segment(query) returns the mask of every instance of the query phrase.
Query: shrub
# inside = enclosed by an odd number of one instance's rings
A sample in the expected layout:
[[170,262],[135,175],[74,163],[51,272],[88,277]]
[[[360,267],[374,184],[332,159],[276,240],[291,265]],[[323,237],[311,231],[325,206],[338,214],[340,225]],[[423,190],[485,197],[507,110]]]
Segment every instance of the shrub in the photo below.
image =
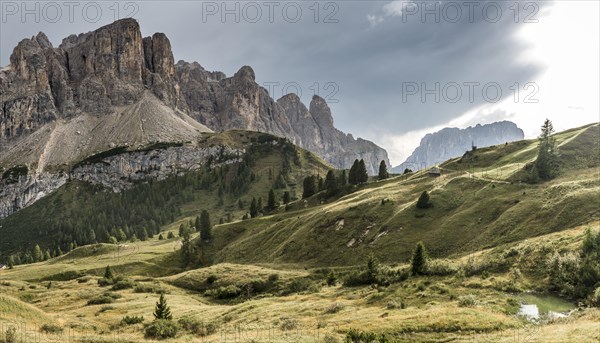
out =
[[146,327],[145,332],[145,338],[149,338],[154,339],[161,340],[175,337],[179,328],[177,324],[171,320],[159,319],[154,321]]
[[138,284],[134,287],[133,291],[136,293],[156,293],[158,294],[163,293],[167,293],[163,288],[157,285],[147,285],[149,284],[142,285]]
[[433,260],[427,261],[425,269],[425,274],[430,275],[444,276],[456,274],[459,269],[458,265],[448,260],[441,260],[437,259]]
[[315,290],[315,286],[310,280],[303,278],[297,278],[299,279],[295,279],[288,283],[283,291],[284,294],[287,294],[298,293],[310,290]]
[[120,280],[115,283],[112,287],[111,289],[114,290],[120,290],[124,289],[133,288],[135,284],[132,280],[126,279],[122,280]]
[[189,317],[184,317],[180,319],[179,318],[178,322],[181,327],[191,333],[202,337],[209,336],[215,333],[217,329],[216,325],[213,323],[205,323],[202,321]]
[[141,323],[144,321],[144,317],[142,316],[124,316],[121,321],[121,324],[124,325],[132,325]]
[[477,303],[477,301],[475,295],[473,295],[469,294],[471,295],[460,296],[458,299],[458,305],[461,307],[472,307],[476,305]]
[[334,272],[332,270],[327,276],[327,277],[326,281],[328,286],[335,286],[337,282],[337,278]]
[[98,285],[101,287],[103,287],[111,285],[114,283],[112,279],[102,278],[100,279],[98,279]]
[[372,332],[366,332],[360,331],[356,329],[351,329],[346,333],[345,343],[386,343],[392,341],[385,333],[376,334]]
[[7,343],[16,343],[17,341],[17,337],[16,328],[13,326],[11,326],[6,329],[5,334],[4,342]]
[[339,340],[334,336],[327,334],[326,334],[323,339],[323,343],[339,343]]
[[332,304],[325,310],[325,313],[332,314],[337,313],[343,309],[345,307],[341,304],[336,302]]
[[270,283],[274,283],[278,282],[280,278],[279,274],[271,274],[270,276],[269,274],[268,280]]
[[234,298],[240,295],[242,291],[241,288],[235,285],[230,285],[226,286],[220,287],[216,289],[211,289],[206,291],[204,295],[218,299],[229,299]]
[[105,295],[101,295],[88,300],[87,305],[91,305],[106,304],[113,303],[114,301],[113,297],[112,297]]
[[63,328],[62,327],[55,324],[44,324],[40,327],[40,331],[42,332],[49,333],[59,333],[63,332]]
[[107,306],[102,306],[98,311],[98,313],[102,313],[107,311],[115,309],[115,307],[114,306],[106,305]]
[[387,303],[386,308],[390,310],[395,309],[405,309],[406,307],[406,305],[404,301],[399,301],[401,302],[395,301],[391,301]]
[[77,279],[78,283],[84,283],[88,282],[91,278],[90,276],[83,276],[85,277],[81,277]]
[[296,329],[298,324],[296,320],[291,318],[283,318],[282,323],[281,321],[280,327],[282,331],[288,331]]
[[218,280],[218,276],[213,274],[212,274],[207,277],[206,282],[208,285],[212,285],[214,282]]

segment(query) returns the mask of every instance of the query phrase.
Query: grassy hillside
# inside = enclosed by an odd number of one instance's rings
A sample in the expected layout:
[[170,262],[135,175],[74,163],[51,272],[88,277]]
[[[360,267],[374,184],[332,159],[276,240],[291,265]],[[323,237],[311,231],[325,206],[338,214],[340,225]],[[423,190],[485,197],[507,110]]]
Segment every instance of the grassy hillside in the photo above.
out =
[[[261,218],[218,226],[214,231],[214,241],[206,249],[215,262],[280,263],[314,266],[359,264],[371,252],[385,262],[400,263],[408,261],[412,249],[418,241],[423,241],[435,257],[452,256],[558,231],[597,220],[600,216],[600,196],[599,159],[590,150],[599,140],[598,124],[557,134],[561,163],[561,174],[555,179],[545,183],[529,184],[512,179],[525,165],[535,159],[537,141],[523,141],[478,150],[461,159],[455,159],[442,164],[442,177],[431,177],[424,171],[358,187],[353,193],[323,204],[313,201],[307,203],[317,205],[303,209],[303,199],[292,210]],[[422,191],[430,192],[433,208],[417,210],[415,203]]]
[[[181,238],[159,239],[155,236],[142,241],[87,245],[46,261],[0,271],[0,339],[16,321],[21,341],[34,341],[40,334],[54,341],[93,342],[147,342],[153,339],[144,335],[153,322],[152,314],[160,293],[165,294],[177,333],[165,342],[218,341],[259,342],[269,341],[334,342],[514,342],[516,338],[536,342],[591,342],[599,340],[600,302],[600,202],[600,164],[592,151],[598,140],[598,124],[557,134],[562,169],[558,177],[548,182],[529,184],[520,181],[524,169],[535,157],[536,141],[527,141],[477,150],[441,165],[442,177],[431,177],[424,171],[346,189],[340,197],[320,194],[282,206],[261,217],[214,226],[212,241],[197,244],[209,265],[199,268],[182,268]],[[195,196],[176,203],[182,212],[171,222],[160,226],[161,234],[177,233],[179,225],[194,217],[200,208],[210,208],[212,217],[225,216],[229,208],[238,218],[246,211],[236,209],[237,198],[219,205],[217,193],[184,188]],[[269,169],[282,162],[277,153],[263,154],[253,168],[258,176],[242,197],[247,200],[270,189]],[[409,261],[416,243],[423,240],[431,258],[422,274],[411,275]],[[308,153],[301,155],[295,187],[290,179],[287,188],[300,187],[302,172],[323,166]],[[430,193],[433,207],[417,210],[415,201],[424,190]],[[522,315],[525,305],[537,307],[541,314],[536,320]],[[106,266],[110,265],[116,277],[107,284],[102,277]],[[127,316],[140,316],[138,323],[127,323]]]
[[[118,237],[121,229],[130,241],[133,235],[140,239],[145,235],[158,234],[161,228],[183,218],[194,219],[203,209],[210,210],[212,222],[239,220],[247,211],[253,197],[262,197],[265,206],[269,190],[275,187],[278,176],[284,171],[284,184],[275,191],[280,200],[284,191],[289,191],[293,198],[302,195],[302,177],[311,173],[326,173],[328,166],[320,159],[312,154],[293,145],[285,140],[267,134],[241,131],[233,131],[224,133],[205,135],[198,144],[202,146],[222,145],[247,149],[243,162],[217,167],[208,167],[200,171],[174,176],[162,181],[140,183],[125,191],[118,193],[85,182],[73,181],[28,207],[0,221],[0,257],[6,258],[10,253],[27,251],[32,252],[35,245],[39,244],[43,252],[48,248],[52,254],[59,248],[64,252],[69,250],[71,242],[80,245],[96,242],[108,242],[110,236]],[[152,146],[146,149],[159,149],[163,147]],[[241,199],[244,208],[238,207]]]

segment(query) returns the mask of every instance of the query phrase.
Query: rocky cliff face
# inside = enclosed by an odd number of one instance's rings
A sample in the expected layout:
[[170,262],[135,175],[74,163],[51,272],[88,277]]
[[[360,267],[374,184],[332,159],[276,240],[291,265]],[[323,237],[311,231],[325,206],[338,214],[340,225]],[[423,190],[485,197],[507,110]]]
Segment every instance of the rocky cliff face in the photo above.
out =
[[199,170],[204,167],[209,159],[220,162],[210,164],[214,166],[239,162],[245,153],[244,149],[215,145],[200,147],[189,145],[144,151],[131,151],[107,157],[93,163],[87,163],[77,166],[70,171],[44,172],[37,174],[21,175],[17,177],[5,177],[0,180],[0,218],[5,217],[23,208],[28,206],[64,185],[68,180],[79,180],[101,185],[118,192],[128,188],[136,182],[152,179],[161,180],[169,176],[191,171]]
[[404,168],[421,169],[438,164],[452,158],[462,156],[466,151],[471,150],[472,144],[478,147],[486,147],[524,139],[524,133],[517,125],[509,121],[504,121],[483,125],[478,125],[464,129],[452,128],[445,128],[437,132],[425,135],[421,140],[420,144],[402,165],[394,168],[394,172],[402,172]]
[[[169,40],[163,33],[157,33],[150,37],[143,38],[138,23],[132,19],[123,19],[92,32],[68,37],[55,49],[43,33],[20,42],[11,55],[10,65],[0,70],[0,146],[5,146],[20,137],[31,133],[50,123],[83,115],[105,116],[116,113],[124,106],[134,107],[146,101],[149,93],[172,111],[171,116],[186,114],[216,131],[241,129],[265,132],[288,138],[297,144],[314,152],[337,168],[348,168],[356,158],[364,158],[370,173],[376,173],[380,159],[388,161],[386,152],[371,142],[358,140],[335,129],[330,111],[324,100],[318,97],[313,100],[307,115],[305,106],[291,95],[274,102],[265,89],[257,84],[253,69],[245,65],[233,76],[228,78],[223,73],[207,71],[197,63],[179,62],[175,65]],[[154,133],[145,131],[142,135],[151,140]]]

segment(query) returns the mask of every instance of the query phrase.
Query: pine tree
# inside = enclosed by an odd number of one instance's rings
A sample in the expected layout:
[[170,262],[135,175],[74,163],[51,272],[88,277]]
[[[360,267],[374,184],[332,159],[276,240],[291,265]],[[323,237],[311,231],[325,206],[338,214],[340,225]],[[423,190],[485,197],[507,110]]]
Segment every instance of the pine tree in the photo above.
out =
[[378,178],[379,180],[383,180],[389,178],[389,174],[387,169],[387,165],[384,160],[382,160],[379,167],[379,171]]
[[179,230],[178,233],[179,237],[182,237],[183,236],[185,231],[185,227],[184,224],[182,224],[179,226]]
[[365,163],[363,159],[362,158],[359,162],[358,166],[357,175],[358,183],[366,183],[368,180],[368,174]]
[[111,269],[110,265],[107,265],[105,269],[104,276],[105,279],[111,280],[115,277],[114,276]]
[[288,204],[289,203],[291,199],[290,200],[290,195],[289,191],[285,191],[283,195],[283,200],[284,204]]
[[272,188],[269,192],[268,197],[268,201],[267,205],[270,210],[271,208],[271,210],[276,208],[276,201],[275,194],[273,189]]
[[327,191],[328,195],[332,195],[337,191],[338,187],[337,181],[334,173],[333,170],[329,170],[327,174],[326,173],[325,183],[325,187]]
[[200,216],[196,216],[194,226],[196,230],[200,230],[201,226],[201,221]]
[[539,142],[538,155],[535,164],[539,178],[543,180],[548,180],[553,178],[557,175],[558,167],[558,160],[556,152],[555,141],[553,136],[554,131],[552,122],[547,118],[541,128],[541,133],[539,137]]
[[49,260],[51,257],[49,249],[47,249],[44,254],[44,255],[43,259],[45,260]]
[[411,271],[412,275],[421,275],[425,273],[428,258],[426,250],[424,244],[420,241],[416,246],[411,261]]
[[347,185],[348,181],[347,179],[346,170],[342,170],[342,173],[340,174],[337,182],[339,187],[343,187]]
[[175,238],[175,234],[174,236],[173,232],[169,231],[167,235],[167,239],[171,239]]
[[252,201],[251,202],[249,210],[251,218],[255,218],[258,214],[258,207],[256,198],[253,197]]
[[159,299],[159,300],[156,304],[154,313],[153,314],[155,319],[158,320],[162,319],[167,320],[172,320],[172,315],[169,307],[164,296],[164,293],[161,293]]
[[239,209],[243,209],[244,207],[244,205],[242,199],[239,199],[238,202],[238,207]]
[[263,206],[262,197],[259,197],[257,201],[257,206],[258,212],[262,212],[263,210]]
[[367,265],[367,271],[369,278],[371,281],[375,281],[378,275],[380,270],[380,266],[379,262],[375,256],[371,254],[368,258]]
[[210,241],[212,238],[212,226],[210,221],[210,217],[208,211],[204,210],[201,212],[200,219],[200,235],[202,240],[206,241]]
[[417,208],[421,209],[425,209],[431,207],[432,205],[430,202],[430,197],[427,191],[424,191],[420,196],[416,204]]
[[348,183],[351,185],[356,185],[359,183],[358,178],[358,174],[359,162],[356,158],[351,168],[350,169],[348,177]]
[[43,254],[41,248],[36,244],[34,248],[33,258],[33,262],[39,262],[43,260]]
[[303,198],[307,198],[315,194],[317,191],[316,177],[312,175],[306,177],[303,182]]

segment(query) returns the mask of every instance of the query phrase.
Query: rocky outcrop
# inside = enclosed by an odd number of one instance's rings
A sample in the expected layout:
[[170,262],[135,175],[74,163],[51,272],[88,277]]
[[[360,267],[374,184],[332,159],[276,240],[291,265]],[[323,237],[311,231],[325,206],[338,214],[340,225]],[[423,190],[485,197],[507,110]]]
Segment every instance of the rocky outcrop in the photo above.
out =
[[185,146],[143,151],[131,151],[107,157],[93,163],[85,163],[75,167],[72,171],[45,172],[34,174],[22,175],[16,178],[5,178],[0,181],[0,218],[5,217],[31,204],[59,188],[70,180],[79,180],[105,186],[115,192],[119,192],[130,187],[137,182],[148,180],[162,180],[170,176],[192,171],[201,170],[209,160],[213,161],[211,167],[239,162],[245,153],[243,149],[215,145],[206,147]]
[[[16,138],[34,132],[49,123],[82,115],[104,116],[116,113],[124,106],[132,107],[146,100],[148,91],[176,114],[186,114],[216,131],[239,129],[259,131],[286,137],[297,144],[316,153],[337,168],[349,168],[356,157],[365,159],[369,173],[375,173],[381,159],[388,161],[386,152],[370,142],[354,138],[335,129],[330,110],[322,98],[312,99],[308,117],[306,107],[289,95],[275,102],[265,89],[256,83],[255,74],[251,67],[245,66],[231,77],[226,77],[223,73],[207,71],[199,63],[174,62],[170,41],[163,33],[156,33],[151,37],[142,38],[139,24],[133,19],[122,19],[92,32],[67,37],[56,49],[43,33],[20,42],[12,53],[9,66],[0,70],[0,146],[4,147]],[[148,141],[152,133],[144,132]]]
[[377,173],[380,162],[384,160],[389,164],[387,152],[373,143],[362,139],[355,139],[349,134],[344,133],[334,127],[331,111],[325,100],[315,94],[312,99],[308,110],[295,94],[290,94],[280,98],[277,102],[285,114],[293,129],[292,140],[297,144],[319,155],[330,164],[339,168],[347,168],[352,165],[355,159],[364,159],[366,164],[368,173],[372,175]]
[[406,160],[403,164],[393,169],[394,172],[402,172],[404,168],[417,169],[421,169],[438,164],[452,158],[462,156],[466,151],[471,150],[473,144],[478,147],[486,147],[524,139],[524,133],[515,123],[508,121],[504,121],[483,125],[478,124],[473,127],[469,127],[465,129],[453,128],[445,128],[437,132],[428,134],[423,137],[420,144]]

